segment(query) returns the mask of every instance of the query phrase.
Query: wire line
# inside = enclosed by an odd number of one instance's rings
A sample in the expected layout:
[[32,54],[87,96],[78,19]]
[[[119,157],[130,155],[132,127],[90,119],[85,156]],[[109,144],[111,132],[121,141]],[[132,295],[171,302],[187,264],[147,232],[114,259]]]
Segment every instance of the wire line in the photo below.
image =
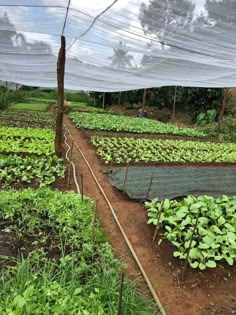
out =
[[118,0],[114,0],[113,2],[100,13],[96,16],[87,30],[82,33],[79,37],[74,39],[74,40],[67,50],[67,51],[71,49],[72,47],[76,42],[78,40],[82,37],[88,33],[95,23],[99,17],[109,10],[117,1],[118,3]]
[[70,6],[71,0],[69,0],[68,3],[66,12],[65,19],[62,31],[62,37],[64,35],[65,27],[67,22],[68,14]]

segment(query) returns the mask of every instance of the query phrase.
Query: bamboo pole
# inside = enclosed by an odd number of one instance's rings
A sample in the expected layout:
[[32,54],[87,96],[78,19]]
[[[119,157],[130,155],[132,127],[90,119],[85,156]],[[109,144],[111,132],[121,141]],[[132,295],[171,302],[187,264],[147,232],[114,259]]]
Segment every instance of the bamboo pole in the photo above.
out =
[[65,36],[61,36],[61,45],[58,57],[57,64],[57,74],[58,94],[58,104],[57,108],[56,125],[55,146],[55,151],[56,155],[60,157],[62,154],[62,149],[63,129],[63,119],[64,99],[64,84],[65,64],[65,51],[66,43]]

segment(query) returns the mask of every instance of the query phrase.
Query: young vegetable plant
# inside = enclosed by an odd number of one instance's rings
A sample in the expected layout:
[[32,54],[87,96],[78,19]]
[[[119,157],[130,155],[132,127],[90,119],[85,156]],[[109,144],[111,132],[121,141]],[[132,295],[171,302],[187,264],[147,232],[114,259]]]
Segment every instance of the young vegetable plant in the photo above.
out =
[[60,178],[64,178],[65,168],[63,164],[62,165],[62,160],[55,156],[48,156],[50,157],[42,156],[40,159],[34,156],[28,156],[24,157],[16,155],[10,155],[6,156],[4,155],[0,155],[0,181],[4,184],[21,183],[25,183],[29,184],[35,181],[40,187],[49,185],[53,183],[56,179],[56,177]]
[[[223,196],[215,199],[206,195],[198,197],[189,196],[180,201],[166,199],[164,203],[163,210],[160,217],[160,223],[164,230],[164,238],[168,240],[176,248],[172,255],[181,259],[186,259],[189,250],[188,261],[189,265],[193,268],[198,268],[202,270],[209,268],[215,268],[220,261],[226,261],[231,267],[236,259],[236,197]],[[161,204],[157,198],[149,202],[145,203],[148,213],[149,218],[147,224],[157,225],[157,218],[160,210]],[[196,231],[193,235],[193,229],[197,219],[198,221]],[[190,249],[190,241],[193,236],[193,241]]]
[[183,163],[188,162],[215,162],[219,163],[224,162],[236,162],[236,144],[230,144],[194,141],[172,140],[155,139],[141,138],[141,139],[129,137],[103,137],[93,136],[91,139],[91,143],[96,146],[97,150],[96,152],[107,164],[111,161],[114,163],[139,162],[147,162],[151,161],[156,162],[179,162]]

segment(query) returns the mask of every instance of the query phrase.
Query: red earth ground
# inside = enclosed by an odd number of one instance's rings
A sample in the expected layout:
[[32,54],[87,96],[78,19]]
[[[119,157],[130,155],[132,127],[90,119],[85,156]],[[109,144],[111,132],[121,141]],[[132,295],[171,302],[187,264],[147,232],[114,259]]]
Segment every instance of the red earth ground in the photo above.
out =
[[[162,242],[160,246],[157,245],[158,237],[156,243],[151,243],[154,231],[154,227],[147,225],[147,216],[143,205],[131,200],[124,194],[109,185],[107,176],[101,172],[106,166],[97,158],[94,147],[88,143],[88,135],[83,131],[78,130],[68,117],[64,116],[64,122],[69,129],[75,141],[80,147],[91,166],[98,180],[109,199],[117,214],[118,218],[151,282],[167,314],[168,315],[231,315],[236,313],[236,266],[232,267],[221,265],[218,268],[205,271],[198,271],[187,268],[185,274],[185,279],[181,278],[182,272],[183,264],[178,260],[172,256],[173,248],[166,242]],[[83,174],[83,185],[85,194],[98,201],[98,215],[101,221],[102,226],[106,232],[113,247],[115,254],[124,262],[128,264],[128,272],[134,278],[140,277],[140,272],[113,218],[106,202],[90,173],[88,168],[80,154],[74,147],[72,157],[72,161],[75,163],[79,179]],[[148,293],[148,288],[141,284],[141,288]],[[72,183],[71,189],[75,189]]]

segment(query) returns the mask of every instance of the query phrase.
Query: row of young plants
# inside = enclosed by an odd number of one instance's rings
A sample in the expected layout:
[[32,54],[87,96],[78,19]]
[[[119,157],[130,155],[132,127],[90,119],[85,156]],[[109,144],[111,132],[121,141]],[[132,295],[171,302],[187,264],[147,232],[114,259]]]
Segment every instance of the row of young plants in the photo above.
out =
[[56,178],[60,178],[63,179],[65,174],[65,168],[63,164],[61,159],[54,155],[50,156],[43,156],[39,159],[38,157],[32,156],[21,156],[16,154],[14,155],[0,155],[0,182],[4,185],[8,185],[18,183],[26,184],[33,183],[37,183],[40,187],[49,185],[55,182]]
[[35,128],[40,129],[38,128],[47,129],[54,129],[55,127],[55,118],[53,114],[53,113],[32,112],[26,111],[25,111],[3,110],[5,111],[0,111],[0,126],[24,128]]
[[73,112],[69,114],[69,116],[78,128],[94,130],[101,130],[121,132],[141,133],[158,134],[171,135],[175,135],[191,137],[206,137],[209,136],[202,131],[192,128],[180,128],[174,125],[168,124],[153,120],[133,118],[125,116],[119,115],[106,114],[78,112],[74,113]]
[[221,143],[205,142],[195,141],[173,140],[154,139],[125,137],[124,138],[118,137],[107,137],[91,136],[91,143],[97,147],[96,153],[107,163],[111,162],[115,163],[138,162],[191,162],[227,162],[236,163],[236,144],[226,143],[228,144]]
[[[219,262],[226,262],[231,266],[236,262],[236,197],[223,196],[215,199],[209,196],[201,196],[197,197],[189,196],[180,201],[164,199],[161,203],[157,198],[145,203],[149,219],[146,223],[150,224],[157,225],[163,228],[163,232],[161,235],[175,247],[174,256],[187,261],[192,268],[198,268],[201,270],[208,268],[215,268]],[[159,244],[161,247],[162,238],[160,238]]]
[[[20,191],[12,190],[0,192],[0,214],[2,233],[10,238],[13,245],[21,241],[21,247],[13,248],[11,257],[1,257],[1,262],[6,264],[1,271],[0,283],[1,287],[0,294],[0,313],[4,315],[14,314],[22,315],[68,314],[73,315],[112,315],[117,313],[118,296],[120,277],[119,273],[124,267],[113,255],[110,247],[97,223],[92,238],[94,204],[90,199],[71,192],[59,192],[44,188],[36,190],[29,189]],[[143,298],[135,292],[133,283],[126,279],[124,285],[124,290],[122,304],[123,313],[127,315],[152,315],[157,314],[152,304]],[[16,259],[17,250],[21,252]]]
[[42,154],[46,155],[50,155],[54,153],[54,131],[47,129],[42,129],[26,128],[28,129],[22,128],[0,127],[0,152],[13,153],[24,153],[42,155]]
[[9,153],[24,153],[40,155],[44,154],[45,155],[50,155],[54,153],[54,146],[53,142],[43,139],[27,139],[22,137],[20,138],[11,139],[7,137],[4,137],[0,138],[0,152]]
[[19,137],[23,138],[42,139],[49,141],[53,141],[54,137],[54,131],[50,130],[46,130],[33,128],[24,128],[0,127],[0,138],[14,138]]
[[[0,152],[5,154],[0,156],[0,181],[1,185],[21,185],[30,184],[38,186],[47,186],[52,184],[58,178],[64,178],[65,170],[62,160],[57,158],[54,154],[54,131],[50,129],[22,128],[0,127]],[[30,116],[25,115],[24,118],[30,118]],[[41,120],[37,117],[37,123]],[[20,155],[12,155],[12,153],[16,153]]]

